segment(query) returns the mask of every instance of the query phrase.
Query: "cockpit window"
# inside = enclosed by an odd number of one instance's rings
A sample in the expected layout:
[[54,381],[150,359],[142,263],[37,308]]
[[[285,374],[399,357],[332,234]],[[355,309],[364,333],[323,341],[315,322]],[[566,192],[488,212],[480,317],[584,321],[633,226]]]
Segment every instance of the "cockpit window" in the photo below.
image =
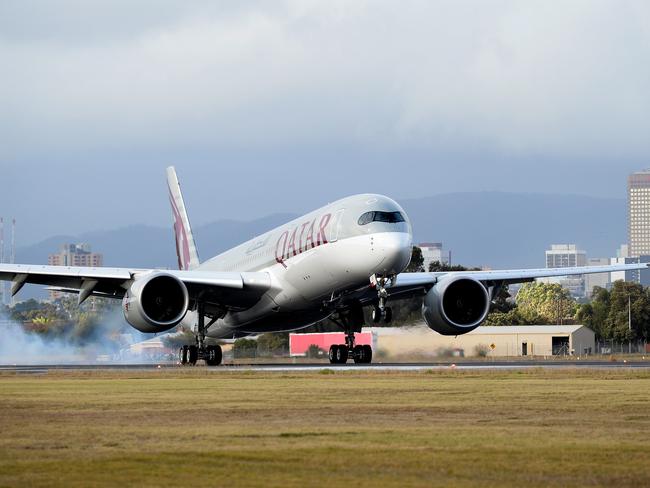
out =
[[373,211],[362,214],[358,221],[358,225],[365,225],[371,222],[381,222],[392,223],[405,222],[404,218],[400,212],[390,212]]

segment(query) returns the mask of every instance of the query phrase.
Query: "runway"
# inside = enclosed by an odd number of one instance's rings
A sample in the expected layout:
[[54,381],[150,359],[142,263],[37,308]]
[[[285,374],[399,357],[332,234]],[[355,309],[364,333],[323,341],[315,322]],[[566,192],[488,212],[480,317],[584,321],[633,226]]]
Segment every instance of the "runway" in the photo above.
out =
[[650,361],[598,361],[594,360],[556,361],[529,360],[525,361],[504,361],[474,362],[470,361],[448,362],[412,363],[335,364],[323,363],[275,363],[225,364],[209,367],[201,365],[182,367],[172,362],[131,364],[117,363],[69,364],[0,365],[0,373],[45,374],[51,371],[86,371],[99,370],[147,371],[179,369],[203,369],[214,373],[242,371],[281,372],[321,372],[325,370],[338,371],[406,371],[447,370],[511,370],[544,369],[641,369],[650,370]]

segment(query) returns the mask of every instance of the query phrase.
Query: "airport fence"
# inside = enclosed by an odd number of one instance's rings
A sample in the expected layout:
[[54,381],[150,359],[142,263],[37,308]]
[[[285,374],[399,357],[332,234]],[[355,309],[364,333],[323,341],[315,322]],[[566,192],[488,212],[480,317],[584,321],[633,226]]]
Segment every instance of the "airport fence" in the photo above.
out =
[[630,341],[626,342],[604,341],[598,341],[595,346],[596,348],[596,354],[606,355],[617,354],[641,354],[650,353],[650,343],[643,341]]
[[231,352],[233,359],[247,359],[270,358],[284,358],[289,357],[290,353],[288,348],[281,348],[268,350],[264,349],[252,348],[233,348]]

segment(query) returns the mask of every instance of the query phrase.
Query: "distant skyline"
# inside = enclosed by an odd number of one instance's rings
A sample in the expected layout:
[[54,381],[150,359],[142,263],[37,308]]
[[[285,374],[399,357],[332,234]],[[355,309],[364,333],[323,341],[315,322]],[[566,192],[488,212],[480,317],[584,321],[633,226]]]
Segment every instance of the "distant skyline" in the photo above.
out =
[[19,246],[57,234],[73,234],[140,223],[165,227],[171,221],[163,171],[170,163],[177,167],[193,224],[200,225],[223,218],[252,219],[278,212],[301,213],[348,194],[377,191],[401,200],[452,192],[494,191],[575,194],[625,199],[627,174],[650,167],[650,6],[647,1],[489,1],[371,2],[321,1],[235,2],[150,0],[135,2],[121,0],[92,2],[8,0],[0,3],[0,62],[4,66],[0,94],[0,217],[17,217]]

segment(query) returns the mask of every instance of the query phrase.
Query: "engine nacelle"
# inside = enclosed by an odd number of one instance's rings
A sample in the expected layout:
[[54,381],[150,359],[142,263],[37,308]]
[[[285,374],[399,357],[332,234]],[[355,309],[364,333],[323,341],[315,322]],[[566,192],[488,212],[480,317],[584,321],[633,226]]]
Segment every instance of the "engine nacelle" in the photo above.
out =
[[148,275],[135,280],[128,290],[123,299],[122,305],[124,316],[127,322],[139,331],[149,333],[163,332],[176,326],[186,315],[189,303],[189,297],[187,289],[184,283],[173,275],[161,272]]
[[484,321],[489,311],[490,305],[490,300],[487,289],[478,281],[472,278],[450,276],[442,277],[426,295],[423,301],[422,314],[429,328],[443,335],[460,335],[472,331]]

